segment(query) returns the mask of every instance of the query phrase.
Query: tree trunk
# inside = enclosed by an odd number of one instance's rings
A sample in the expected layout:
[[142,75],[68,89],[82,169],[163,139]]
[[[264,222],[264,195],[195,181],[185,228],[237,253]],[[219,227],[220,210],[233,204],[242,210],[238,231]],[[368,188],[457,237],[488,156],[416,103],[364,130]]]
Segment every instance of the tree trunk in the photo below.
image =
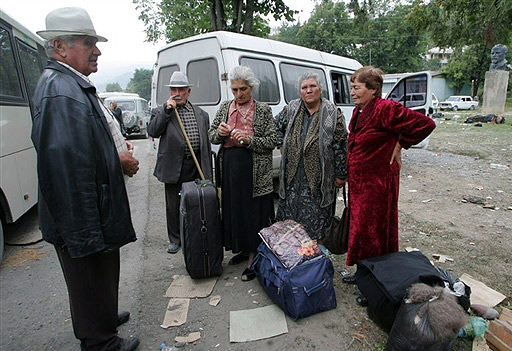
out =
[[214,25],[215,30],[226,30],[227,25],[226,25],[224,8],[222,0],[211,0],[213,3],[213,11],[214,15],[215,27]]
[[242,33],[247,34],[251,34],[254,12],[253,4],[254,0],[247,0],[246,5],[245,17],[243,29]]
[[213,32],[218,30],[217,26],[215,5],[216,1],[217,0],[209,0],[208,3],[209,3],[210,11],[210,21]]
[[237,32],[237,33],[241,32],[241,28],[243,20],[243,0],[233,0],[233,22],[232,26],[233,31]]

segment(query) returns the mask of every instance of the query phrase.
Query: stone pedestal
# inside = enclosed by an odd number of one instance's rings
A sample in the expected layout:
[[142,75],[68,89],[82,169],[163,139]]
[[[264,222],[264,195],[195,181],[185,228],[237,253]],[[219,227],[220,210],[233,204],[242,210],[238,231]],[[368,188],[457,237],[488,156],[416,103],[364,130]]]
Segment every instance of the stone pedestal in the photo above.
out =
[[482,114],[487,114],[504,115],[506,98],[509,76],[509,72],[501,70],[499,71],[487,71],[485,75],[485,79],[482,110]]

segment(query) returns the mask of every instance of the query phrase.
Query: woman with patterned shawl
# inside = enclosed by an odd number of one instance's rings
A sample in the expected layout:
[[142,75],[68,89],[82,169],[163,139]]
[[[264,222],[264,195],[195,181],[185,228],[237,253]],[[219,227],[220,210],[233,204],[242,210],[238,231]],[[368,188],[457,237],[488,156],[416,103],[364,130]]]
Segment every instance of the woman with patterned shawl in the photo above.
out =
[[347,131],[343,114],[333,103],[322,97],[322,88],[318,75],[308,71],[300,77],[298,83],[298,88],[301,98],[291,101],[275,118],[278,142],[282,155],[280,172],[279,201],[276,220],[292,219],[304,226],[312,240],[317,240],[321,244],[326,228],[330,225],[336,193],[336,189],[345,185],[346,175]]
[[230,71],[229,77],[234,98],[221,104],[209,132],[209,136],[212,144],[221,144],[219,152],[220,180],[216,180],[222,185],[222,212],[224,247],[237,255],[233,256],[229,262],[230,265],[238,264],[248,260],[247,265],[240,278],[244,281],[255,279],[255,273],[250,268],[254,254],[261,240],[258,234],[259,230],[271,224],[274,220],[272,165],[272,152],[276,144],[276,136],[271,109],[267,104],[254,100],[251,95],[253,90],[258,88],[259,82],[250,68],[246,66],[237,66]]

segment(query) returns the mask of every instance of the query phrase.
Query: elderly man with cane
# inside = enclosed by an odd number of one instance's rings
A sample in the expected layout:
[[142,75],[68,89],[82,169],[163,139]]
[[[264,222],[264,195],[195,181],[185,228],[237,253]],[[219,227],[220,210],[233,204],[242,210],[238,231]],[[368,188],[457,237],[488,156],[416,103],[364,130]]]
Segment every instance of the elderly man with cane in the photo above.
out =
[[179,225],[179,216],[180,194],[182,183],[200,178],[199,172],[181,129],[178,115],[180,118],[205,178],[211,179],[211,145],[208,138],[209,122],[209,116],[205,111],[192,104],[188,100],[191,90],[188,78],[183,72],[175,71],[170,78],[170,95],[164,105],[159,107],[155,110],[148,127],[148,134],[153,137],[160,138],[156,165],[154,174],[161,182],[165,183],[165,192],[167,227],[169,242],[167,252],[173,254],[179,251],[181,245]]

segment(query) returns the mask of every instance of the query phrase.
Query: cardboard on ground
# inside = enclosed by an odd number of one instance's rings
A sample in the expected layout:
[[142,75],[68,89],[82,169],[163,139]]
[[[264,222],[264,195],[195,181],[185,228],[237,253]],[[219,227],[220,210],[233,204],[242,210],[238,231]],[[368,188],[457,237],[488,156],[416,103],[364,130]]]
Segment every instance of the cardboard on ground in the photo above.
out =
[[506,296],[490,288],[483,283],[477,280],[468,274],[464,273],[460,278],[461,282],[462,281],[471,288],[471,292],[470,299],[472,304],[480,304],[489,307],[493,307],[497,305],[503,301],[506,297]]
[[244,342],[268,338],[283,334],[288,332],[285,314],[276,304],[264,307],[247,310],[235,311],[230,311],[230,342]]
[[184,324],[187,320],[190,299],[182,299],[174,298],[169,301],[166,312],[164,318],[163,324],[161,326],[166,329],[170,327],[179,326]]
[[212,292],[215,285],[217,281],[217,277],[201,279],[194,280],[187,275],[173,275],[173,281],[170,285],[165,294],[164,297],[177,298],[203,298],[209,296]]

